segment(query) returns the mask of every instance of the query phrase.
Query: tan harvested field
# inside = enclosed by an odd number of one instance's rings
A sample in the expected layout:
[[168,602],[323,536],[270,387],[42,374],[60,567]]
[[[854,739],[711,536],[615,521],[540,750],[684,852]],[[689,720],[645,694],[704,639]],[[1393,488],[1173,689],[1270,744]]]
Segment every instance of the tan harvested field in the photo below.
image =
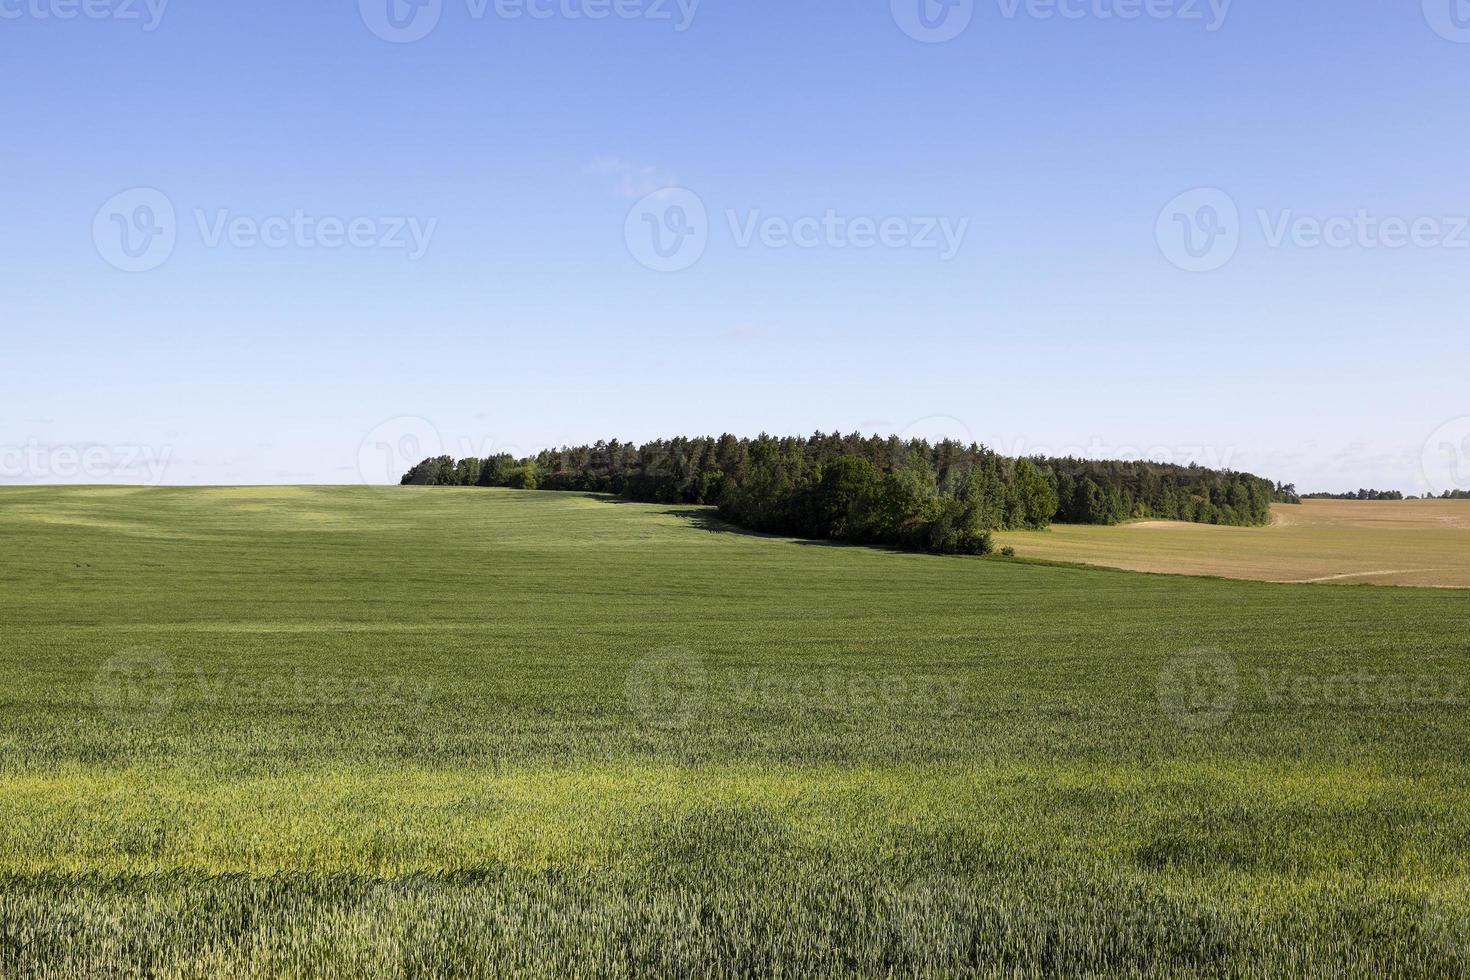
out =
[[1270,528],[1234,528],[1161,521],[1138,522],[1115,527],[1061,525],[1044,532],[1008,532],[997,535],[998,546],[1010,545],[1023,557],[1091,564],[1138,571],[1215,576],[1268,581],[1470,588],[1470,501],[1354,501],[1314,500],[1298,505],[1275,505]]

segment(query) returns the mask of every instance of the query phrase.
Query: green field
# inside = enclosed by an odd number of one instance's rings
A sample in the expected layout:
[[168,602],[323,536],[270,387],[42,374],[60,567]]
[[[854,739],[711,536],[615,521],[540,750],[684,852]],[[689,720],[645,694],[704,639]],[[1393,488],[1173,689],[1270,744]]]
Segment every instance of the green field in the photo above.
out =
[[0,490],[0,976],[398,976],[430,973],[496,976],[1059,974],[1459,976],[1470,963],[1470,596],[1458,591],[1270,585],[827,546],[727,531],[705,511],[546,493],[421,488],[77,489],[49,487]]

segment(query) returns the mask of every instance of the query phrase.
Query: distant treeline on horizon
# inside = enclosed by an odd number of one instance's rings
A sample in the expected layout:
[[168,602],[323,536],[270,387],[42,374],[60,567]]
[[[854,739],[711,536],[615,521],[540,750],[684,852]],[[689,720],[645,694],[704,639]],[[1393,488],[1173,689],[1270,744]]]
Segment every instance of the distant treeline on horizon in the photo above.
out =
[[1370,501],[1380,501],[1401,500],[1405,499],[1405,495],[1399,491],[1385,491],[1374,489],[1360,489],[1354,492],[1350,491],[1342,493],[1316,492],[1302,495],[1303,499],[1363,500]]
[[1043,529],[1053,522],[1109,525],[1140,517],[1253,527],[1269,523],[1271,502],[1295,491],[1250,474],[1144,461],[1098,461],[1073,458],[1006,458],[978,444],[818,433],[809,437],[707,437],[658,440],[640,446],[616,441],[546,451],[522,460],[505,454],[485,459],[428,458],[412,468],[400,481],[405,485],[479,486],[606,493],[641,502],[718,505],[722,517],[746,529],[808,538],[881,544],[934,553],[989,554],[992,530]]
[[1399,491],[1384,491],[1373,489],[1362,489],[1341,493],[1315,492],[1302,495],[1302,499],[1355,500],[1378,501],[1416,500],[1420,499],[1463,500],[1470,499],[1470,490],[1457,489],[1445,491],[1439,495],[1427,494],[1422,498],[1415,496],[1407,496]]

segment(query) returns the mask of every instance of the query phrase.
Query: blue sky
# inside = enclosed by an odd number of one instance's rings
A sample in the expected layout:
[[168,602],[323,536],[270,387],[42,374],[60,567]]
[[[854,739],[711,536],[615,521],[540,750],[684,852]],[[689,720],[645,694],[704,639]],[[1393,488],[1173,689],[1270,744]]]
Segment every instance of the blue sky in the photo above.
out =
[[[4,153],[0,155],[0,306],[8,377],[0,395],[0,482],[353,483],[390,477],[399,447],[462,453],[686,433],[860,430],[972,436],[1005,451],[1138,455],[1232,466],[1313,489],[1470,487],[1470,330],[1466,330],[1470,5],[1456,0],[1385,4],[1233,0],[1022,0],[738,3],[716,0],[440,0],[421,8],[380,0],[225,5],[169,0],[0,0]],[[670,237],[681,220],[696,232],[665,272],[646,267],[653,228]]]

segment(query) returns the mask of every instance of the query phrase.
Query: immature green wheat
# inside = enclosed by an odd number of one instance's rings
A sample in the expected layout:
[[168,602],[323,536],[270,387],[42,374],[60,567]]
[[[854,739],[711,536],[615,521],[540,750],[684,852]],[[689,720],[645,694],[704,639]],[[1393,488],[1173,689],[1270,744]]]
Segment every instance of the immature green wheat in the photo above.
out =
[[1470,597],[1458,592],[1264,585],[826,546],[697,527],[683,508],[623,504],[570,494],[416,488],[32,489],[0,493],[0,976],[549,976],[1286,975],[1303,973],[1455,976],[1470,963],[1470,797],[1466,781]]

